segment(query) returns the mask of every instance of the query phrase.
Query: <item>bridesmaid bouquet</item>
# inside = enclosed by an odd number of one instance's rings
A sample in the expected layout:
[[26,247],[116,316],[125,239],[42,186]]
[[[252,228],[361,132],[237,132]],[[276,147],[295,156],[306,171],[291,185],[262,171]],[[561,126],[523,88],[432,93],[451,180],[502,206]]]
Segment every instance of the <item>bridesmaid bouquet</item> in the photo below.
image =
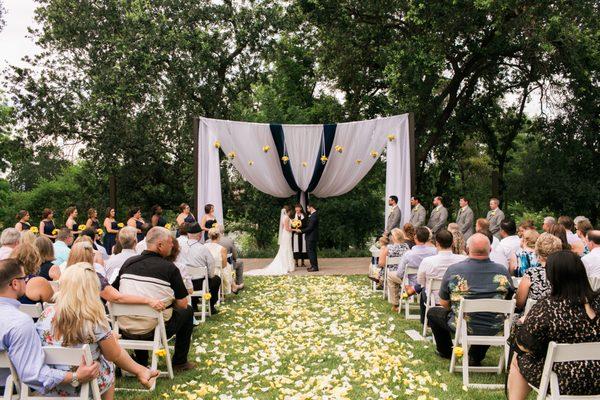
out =
[[118,228],[123,228],[125,226],[124,223],[121,222],[117,224]]
[[33,234],[38,234],[39,232],[38,228],[36,227],[31,227],[30,230]]
[[82,224],[78,226],[78,231],[84,231],[87,227],[86,225]]

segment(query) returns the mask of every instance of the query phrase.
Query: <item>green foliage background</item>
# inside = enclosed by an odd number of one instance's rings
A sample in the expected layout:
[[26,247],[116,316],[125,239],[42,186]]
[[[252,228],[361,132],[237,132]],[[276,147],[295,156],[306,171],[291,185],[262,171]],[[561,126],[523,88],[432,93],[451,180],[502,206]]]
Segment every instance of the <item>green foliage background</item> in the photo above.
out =
[[[68,205],[101,210],[108,205],[108,179],[112,174],[117,181],[119,219],[129,207],[139,205],[146,211],[157,202],[169,211],[193,198],[192,118],[198,116],[265,122],[306,123],[342,122],[410,112],[415,114],[418,193],[428,206],[433,195],[443,195],[454,212],[460,195],[468,196],[477,215],[485,215],[489,196],[501,197],[503,208],[518,219],[544,213],[585,215],[598,222],[600,215],[600,133],[600,79],[600,14],[594,0],[576,2],[496,0],[426,1],[307,0],[281,1],[102,1],[42,0],[37,8],[35,37],[43,53],[7,70],[0,113],[0,168],[6,181],[0,183],[0,222],[12,226],[17,209],[30,209],[36,223],[43,208],[49,206],[61,213]],[[383,161],[348,195],[318,201],[322,220],[322,246],[348,252],[360,247],[383,228],[385,165]],[[272,247],[279,206],[295,199],[274,199],[253,189],[223,160],[223,194],[228,228],[249,234],[251,250]],[[528,101],[538,101],[543,113],[525,113]]]

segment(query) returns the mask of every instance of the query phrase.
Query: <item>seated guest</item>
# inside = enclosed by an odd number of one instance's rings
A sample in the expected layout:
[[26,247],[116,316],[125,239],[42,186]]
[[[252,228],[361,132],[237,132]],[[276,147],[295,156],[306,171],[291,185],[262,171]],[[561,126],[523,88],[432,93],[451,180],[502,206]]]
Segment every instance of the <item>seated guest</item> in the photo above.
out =
[[244,264],[242,260],[238,259],[238,252],[237,248],[233,239],[225,235],[224,230],[223,224],[219,224],[217,228],[220,235],[217,243],[226,248],[226,250],[228,255],[231,255],[231,259],[228,259],[228,261],[232,266],[235,272],[235,283],[238,287],[238,290],[243,289],[244,285],[243,280],[243,274]]
[[[112,398],[114,394],[114,383],[115,377],[113,363],[124,370],[136,376],[139,382],[147,388],[152,386],[151,380],[158,375],[158,371],[151,371],[133,361],[126,350],[120,347],[117,339],[112,333],[106,314],[104,306],[100,300],[99,293],[98,280],[93,267],[86,263],[78,263],[69,267],[61,278],[61,290],[57,292],[55,303],[45,309],[36,324],[37,331],[43,346],[55,346],[79,348],[86,344],[90,347],[93,360],[100,364],[100,373],[98,379],[98,384],[100,391],[104,398]],[[49,392],[52,396],[78,396],[80,389],[69,385],[62,385]],[[80,296],[83,292],[87,296]]]
[[[450,223],[448,226],[448,230],[453,236],[452,250],[453,254],[466,255],[466,245],[465,238],[460,231],[460,226],[456,223]],[[473,234],[471,233],[469,237]]]
[[10,258],[16,259],[23,268],[25,275],[25,294],[18,300],[23,304],[31,304],[47,302],[51,301],[54,292],[48,280],[38,275],[42,263],[42,259],[36,247],[30,244],[22,244],[13,251]]
[[567,241],[571,246],[573,251],[577,254],[581,256],[584,250],[584,244],[582,240],[573,232],[575,225],[571,217],[567,216],[561,216],[558,220],[558,224],[562,225],[566,231]]
[[106,250],[99,239],[99,235],[98,235],[96,230],[87,228],[80,232],[80,237],[85,236],[89,238],[92,243],[95,253],[97,254],[98,260],[102,260],[101,262],[99,261],[97,262],[104,264],[104,261],[108,259],[108,254]]
[[556,222],[555,218],[551,216],[548,216],[544,218],[542,228],[544,232],[551,233],[550,231],[552,227],[556,224]]
[[[485,231],[489,231],[489,227],[490,225],[487,219],[483,218],[480,218],[476,220],[476,232]],[[493,240],[491,245],[492,249],[496,250],[500,244],[500,240],[495,236],[493,236]]]
[[516,225],[514,221],[509,219],[504,219],[500,224],[500,234],[501,240],[498,248],[504,255],[509,262],[510,266],[510,261],[513,257],[517,251],[521,249],[521,241],[516,232]]
[[[115,288],[125,294],[142,296],[152,298],[168,307],[163,312],[168,337],[175,335],[175,349],[172,360],[173,368],[178,371],[194,369],[195,364],[187,360],[193,328],[193,312],[187,301],[188,292],[185,286],[179,270],[173,263],[165,259],[171,254],[174,240],[170,231],[163,227],[152,227],[146,237],[147,249],[140,255],[128,259],[122,267],[114,283]],[[152,339],[157,320],[143,317],[131,316],[119,317],[119,325],[123,332],[123,336],[132,339]],[[148,365],[148,352],[144,350],[136,350],[136,361],[143,365]]]
[[143,253],[147,248],[147,243],[145,239],[146,236],[148,232],[152,227],[152,225],[148,224],[143,224],[141,227],[141,232],[142,238],[140,241],[140,234],[137,235],[137,237],[138,241],[135,249],[138,255]]
[[183,224],[179,226],[176,236],[176,240],[178,241],[180,250],[179,252],[178,259],[179,262],[183,262],[185,265],[185,258],[187,255],[189,249],[188,242],[188,230],[191,225],[187,223],[183,223]]
[[124,227],[117,235],[117,240],[120,244],[121,251],[117,254],[112,254],[105,264],[106,276],[110,283],[115,281],[120,269],[127,259],[137,255],[135,248],[137,243],[137,231],[131,227]]
[[[551,295],[540,300],[532,307],[522,326],[517,332],[516,339],[519,349],[512,361],[508,381],[508,393],[510,400],[525,400],[531,390],[530,384],[539,387],[549,343],[553,341],[559,343],[575,343],[600,342],[600,297],[591,287],[581,259],[571,251],[560,251],[548,256],[547,275],[551,289]],[[581,396],[586,395],[600,395],[600,381],[596,373],[600,370],[600,361],[556,362],[551,370],[556,374],[561,395]]]
[[546,277],[546,261],[549,255],[562,250],[562,242],[555,236],[548,233],[543,233],[538,239],[535,244],[535,252],[539,265],[528,269],[524,273],[517,290],[516,299],[517,308],[524,309],[528,298],[534,300],[538,300],[545,297],[550,294],[550,287]]
[[181,252],[181,248],[178,240],[173,240],[173,247],[170,255],[164,258],[167,260],[173,262],[180,271],[185,286],[189,294],[193,294],[193,284],[190,276],[185,262],[180,256]]
[[35,241],[37,237],[31,230],[21,231],[21,235],[19,243],[21,244],[26,243],[32,245],[34,245]]
[[[428,313],[428,322],[434,336],[438,353],[443,358],[451,358],[452,348],[451,334],[456,330],[456,320],[461,299],[480,299],[485,298],[510,299],[514,291],[508,269],[489,260],[490,242],[485,235],[477,233],[469,238],[468,247],[468,259],[450,266],[445,272],[439,293],[441,307],[431,307]],[[503,329],[504,316],[487,313],[474,313],[469,316],[469,331],[476,335],[494,335]],[[469,351],[469,364],[475,366],[481,365],[489,346],[472,345]]]
[[55,258],[54,265],[60,265],[67,261],[70,252],[70,248],[73,243],[74,239],[71,231],[67,228],[61,228],[58,232],[55,241],[53,245]]
[[[438,279],[442,279],[448,267],[465,259],[467,255],[455,254],[452,249],[453,245],[453,234],[447,230],[441,229],[435,236],[437,254],[423,258],[420,264],[417,275],[417,282],[425,289],[428,280],[432,278]],[[421,291],[421,324],[424,320],[425,305],[427,301],[425,291]],[[431,293],[436,297],[436,304],[439,304],[439,297],[437,290]]]
[[[195,268],[206,267],[208,271],[208,285],[211,296],[210,301],[211,313],[215,314],[219,311],[214,307],[219,299],[219,289],[221,285],[221,278],[216,272],[216,265],[214,257],[206,246],[201,243],[202,229],[198,223],[188,224],[188,239],[184,246],[188,247],[186,259],[186,265],[190,273]],[[204,279],[197,279],[192,281],[194,290],[201,290]],[[192,306],[195,312],[197,310],[198,298],[192,298]]]
[[[377,279],[377,283],[383,283],[384,275],[384,269],[386,266],[388,257],[394,257],[392,258],[402,257],[406,252],[410,250],[409,246],[406,243],[406,239],[402,230],[395,228],[391,232],[392,243],[382,247],[379,259],[379,264],[380,270]],[[394,274],[398,268],[398,264],[387,265],[388,271],[388,276]],[[381,238],[387,241],[387,238],[383,237]],[[388,290],[388,298],[390,294]]]
[[600,277],[600,230],[592,230],[587,233],[587,245],[590,250],[589,254],[582,257],[582,261],[587,271],[588,277]]
[[54,253],[54,249],[52,241],[46,236],[41,236],[36,239],[35,243],[35,247],[36,247],[42,260],[42,263],[38,275],[48,280],[52,280],[49,275],[49,271],[53,265],[53,261],[55,260]]
[[[407,267],[411,267],[418,268],[422,260],[426,257],[434,255],[437,253],[436,249],[428,244],[430,237],[430,232],[428,228],[424,227],[417,227],[415,238],[416,243],[413,248],[405,252],[402,256],[396,273],[388,274],[389,301],[392,305],[392,311],[398,311],[400,286],[403,282],[404,272]],[[408,296],[415,293],[414,284],[416,284],[416,273],[409,275],[410,284],[406,288]]]
[[590,253],[590,249],[588,243],[587,236],[588,232],[593,230],[593,226],[587,218],[581,220],[576,223],[576,232],[577,236],[581,239],[584,245],[584,249],[583,254],[584,256]]
[[550,229],[549,233],[550,233],[554,235],[560,239],[563,245],[563,250],[572,250],[571,246],[568,242],[566,231],[566,230],[563,225],[558,224],[554,224]]
[[14,228],[5,228],[0,236],[0,260],[8,258],[14,249],[19,246],[20,238],[20,232]]
[[228,294],[232,293],[236,294],[239,289],[233,278],[233,269],[227,260],[227,250],[219,244],[220,234],[217,228],[214,227],[209,230],[209,242],[205,244],[215,260],[216,273],[221,276],[223,294]]
[[530,268],[535,267],[539,265],[535,252],[535,245],[539,237],[538,231],[529,229],[524,231],[523,235],[521,238],[521,248],[515,252],[514,256],[509,261],[510,268],[509,270],[511,274],[517,277],[522,277],[525,271]]
[[383,288],[381,279],[383,275],[383,269],[385,265],[387,257],[387,247],[389,244],[389,238],[386,236],[381,236],[378,241],[379,247],[379,257],[377,257],[377,264],[373,264],[370,269],[369,279],[377,283],[377,288],[378,290]]
[[409,249],[413,249],[412,248],[415,244],[415,227],[411,224],[409,223],[405,223],[402,229],[404,233],[405,238],[406,238],[405,242],[409,247]]
[[[32,318],[18,309],[21,303],[17,300],[26,294],[25,280],[26,276],[22,268],[16,260],[12,259],[0,260],[0,351],[6,351],[21,381],[31,388],[45,395],[60,385],[90,382],[99,376],[99,365],[96,361],[89,366],[82,364],[73,372],[52,368],[46,364],[44,352]],[[0,369],[0,386],[4,386],[10,371],[6,369]]]
[[519,225],[517,231],[517,235],[521,238],[522,238],[525,231],[530,230],[536,230],[535,226],[532,220],[523,220]]

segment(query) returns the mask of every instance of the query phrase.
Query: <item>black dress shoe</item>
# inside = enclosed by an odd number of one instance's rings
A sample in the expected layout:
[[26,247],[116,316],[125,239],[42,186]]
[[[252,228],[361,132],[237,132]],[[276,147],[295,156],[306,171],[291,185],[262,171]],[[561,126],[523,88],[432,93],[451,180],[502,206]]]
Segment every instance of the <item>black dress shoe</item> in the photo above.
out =
[[309,272],[314,272],[319,271],[319,270],[312,267],[311,267],[306,270]]

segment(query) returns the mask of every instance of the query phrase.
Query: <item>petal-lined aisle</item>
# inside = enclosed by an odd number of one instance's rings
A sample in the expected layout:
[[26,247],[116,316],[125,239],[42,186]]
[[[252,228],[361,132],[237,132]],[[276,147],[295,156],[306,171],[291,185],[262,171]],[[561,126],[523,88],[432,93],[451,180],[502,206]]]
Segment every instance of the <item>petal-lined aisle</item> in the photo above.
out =
[[166,398],[196,399],[377,399],[412,398],[421,400],[437,398],[501,398],[500,393],[464,392],[458,375],[452,376],[447,372],[447,363],[436,358],[433,347],[425,343],[412,342],[404,333],[405,329],[416,327],[415,323],[402,320],[399,315],[390,313],[380,294],[371,291],[363,276],[336,276],[288,277],[265,277],[248,279],[248,289],[237,298],[221,307],[222,312],[198,328],[191,351],[199,365],[197,370],[186,374],[187,379],[173,385],[164,379],[158,388]]

